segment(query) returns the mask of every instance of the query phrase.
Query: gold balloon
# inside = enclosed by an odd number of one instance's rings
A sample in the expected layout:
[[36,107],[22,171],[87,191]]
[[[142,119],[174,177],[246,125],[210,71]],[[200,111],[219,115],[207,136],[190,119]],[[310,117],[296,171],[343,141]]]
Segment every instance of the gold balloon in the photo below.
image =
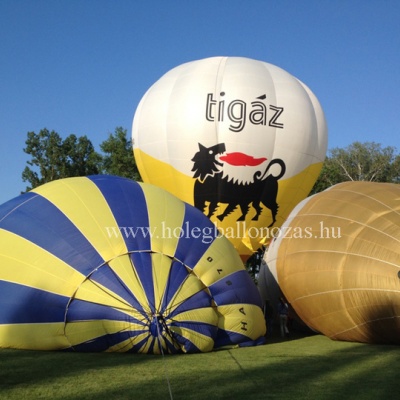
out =
[[325,191],[303,200],[290,215],[269,248],[265,258],[270,275],[274,276],[280,288],[295,311],[308,326],[333,339],[359,342],[400,344],[400,185],[383,183],[359,182],[346,182],[334,186]]

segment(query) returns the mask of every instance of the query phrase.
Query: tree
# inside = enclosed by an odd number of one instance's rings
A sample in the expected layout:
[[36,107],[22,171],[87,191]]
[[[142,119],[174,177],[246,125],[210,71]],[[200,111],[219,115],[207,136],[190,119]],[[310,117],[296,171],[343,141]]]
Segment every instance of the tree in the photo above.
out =
[[103,166],[104,172],[111,175],[115,175],[125,177],[136,180],[141,180],[133,155],[132,144],[131,140],[127,138],[127,130],[120,127],[116,127],[114,134],[110,134],[108,139],[101,143],[100,146],[102,152],[107,154],[103,158]]
[[23,181],[31,183],[25,190],[30,190],[40,185],[57,179],[74,176],[83,176],[91,174],[98,174],[101,170],[101,156],[95,152],[92,144],[86,136],[78,138],[74,135],[70,135],[63,141],[57,132],[43,129],[37,134],[34,132],[28,132],[24,152],[32,156],[31,160],[26,162],[30,167],[26,166],[22,174]]
[[78,138],[75,135],[71,134],[63,142],[64,153],[67,158],[67,164],[68,176],[81,176],[94,175],[100,173],[102,170],[101,164],[102,160],[102,156],[96,152],[90,140],[85,135]]
[[319,176],[310,194],[314,194],[322,191],[333,185],[334,185],[343,181],[341,177],[339,165],[335,161],[327,156],[324,162]]
[[382,148],[381,145],[374,142],[367,142],[365,143],[355,142],[344,149],[336,148],[329,151],[329,155],[325,161],[319,177],[311,193],[316,193],[325,189],[335,184],[346,181],[400,182],[399,172],[400,160],[400,156],[395,154],[396,149],[391,146]]

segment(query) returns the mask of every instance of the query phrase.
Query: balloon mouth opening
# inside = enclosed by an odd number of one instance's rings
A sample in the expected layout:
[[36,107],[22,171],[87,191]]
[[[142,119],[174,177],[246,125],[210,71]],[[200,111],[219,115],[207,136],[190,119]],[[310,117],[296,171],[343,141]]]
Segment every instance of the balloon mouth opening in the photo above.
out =
[[165,322],[165,321],[162,315],[154,315],[149,327],[151,335],[154,337],[157,337],[161,335],[164,330]]

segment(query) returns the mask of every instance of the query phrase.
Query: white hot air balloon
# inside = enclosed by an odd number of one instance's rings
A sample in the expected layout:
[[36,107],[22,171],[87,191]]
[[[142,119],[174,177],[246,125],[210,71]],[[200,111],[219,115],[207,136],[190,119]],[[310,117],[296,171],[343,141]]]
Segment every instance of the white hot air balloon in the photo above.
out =
[[327,127],[322,109],[317,99],[307,86],[286,71],[269,63],[241,57],[213,57],[183,64],[167,72],[146,92],[137,108],[133,121],[132,136],[135,159],[143,180],[164,188],[180,198],[202,210],[232,242],[241,256],[247,257],[271,239],[270,229],[281,225],[295,205],[308,195],[320,172],[327,148]]

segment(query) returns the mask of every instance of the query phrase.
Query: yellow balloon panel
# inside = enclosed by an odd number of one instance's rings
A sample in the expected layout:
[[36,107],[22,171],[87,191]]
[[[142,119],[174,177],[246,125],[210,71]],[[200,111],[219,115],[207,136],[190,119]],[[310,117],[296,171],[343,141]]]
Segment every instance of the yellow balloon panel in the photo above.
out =
[[[227,205],[220,204],[216,213],[209,217],[212,221],[242,256],[249,256],[261,246],[269,243],[274,234],[297,204],[306,197],[311,190],[322,168],[322,162],[310,165],[298,174],[290,178],[281,180],[279,184],[279,190],[277,194],[277,201],[279,208],[276,218],[276,222],[270,227],[269,226],[273,221],[271,210],[265,208],[261,213],[257,221],[252,220],[257,211],[250,207],[244,221],[237,221],[241,216],[241,210],[239,206],[222,221],[218,220],[218,214],[223,212]],[[140,150],[135,148],[134,154],[137,165],[140,171],[146,171],[142,176],[143,180],[147,181],[170,192],[189,204],[195,204],[194,187],[196,180],[176,170],[166,163],[156,159]],[[206,213],[211,202],[206,202]]]
[[365,342],[388,343],[400,343],[400,186],[393,184],[362,182],[347,182],[335,186],[305,200],[296,208],[282,227],[281,236],[272,243],[266,258],[268,264],[275,264],[277,282],[294,309],[304,322],[311,327],[334,339]]
[[[241,332],[252,338],[257,339],[259,330],[260,321],[264,321],[264,316],[262,310],[259,308],[247,305],[241,305],[240,304],[233,306],[224,306],[217,308],[220,316],[219,323],[219,328],[232,332]],[[267,332],[264,329],[264,334]]]

